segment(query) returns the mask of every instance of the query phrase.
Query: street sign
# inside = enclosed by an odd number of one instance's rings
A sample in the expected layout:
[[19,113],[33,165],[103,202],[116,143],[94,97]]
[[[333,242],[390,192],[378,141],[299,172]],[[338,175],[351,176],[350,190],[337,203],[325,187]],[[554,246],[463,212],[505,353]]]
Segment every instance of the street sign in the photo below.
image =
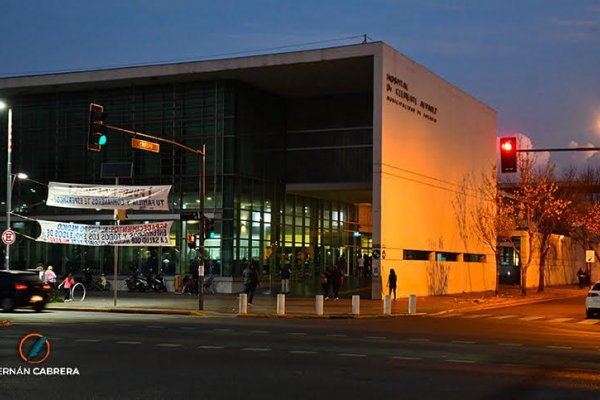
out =
[[2,234],[2,240],[5,245],[11,245],[15,242],[16,238],[16,236],[15,232],[10,229],[6,229]]
[[158,153],[160,152],[160,146],[158,143],[132,138],[132,140],[131,144],[132,148],[135,148],[147,151]]

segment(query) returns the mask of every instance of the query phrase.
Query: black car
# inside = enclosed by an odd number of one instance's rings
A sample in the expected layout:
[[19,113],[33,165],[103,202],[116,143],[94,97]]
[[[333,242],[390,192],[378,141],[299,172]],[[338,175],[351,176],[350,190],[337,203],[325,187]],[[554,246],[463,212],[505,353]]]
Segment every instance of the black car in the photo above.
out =
[[2,270],[0,273],[0,307],[4,312],[9,312],[18,307],[31,307],[37,311],[42,311],[48,301],[49,295],[51,291],[51,285],[45,284],[41,281],[36,273],[22,271]]

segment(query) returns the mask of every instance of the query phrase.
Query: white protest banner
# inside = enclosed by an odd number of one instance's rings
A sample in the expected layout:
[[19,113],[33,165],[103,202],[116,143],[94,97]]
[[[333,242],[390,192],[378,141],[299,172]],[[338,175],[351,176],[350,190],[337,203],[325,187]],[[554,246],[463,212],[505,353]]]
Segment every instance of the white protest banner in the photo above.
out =
[[99,185],[77,184],[54,182],[49,182],[48,194],[46,205],[67,208],[90,209],[119,209],[142,210],[169,210],[168,201],[168,195],[171,188],[171,185],[151,186]]
[[41,220],[37,220],[41,227],[41,235],[35,240],[44,242],[93,246],[172,246],[169,237],[172,221],[132,225],[90,225],[60,222]]

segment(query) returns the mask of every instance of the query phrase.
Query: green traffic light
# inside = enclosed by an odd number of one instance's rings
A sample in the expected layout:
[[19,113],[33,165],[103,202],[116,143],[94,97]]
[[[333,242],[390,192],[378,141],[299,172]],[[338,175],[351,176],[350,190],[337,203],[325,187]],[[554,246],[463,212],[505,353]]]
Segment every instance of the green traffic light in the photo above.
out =
[[107,143],[107,139],[106,135],[101,135],[98,141],[98,144],[101,145],[105,145]]
[[215,237],[215,232],[213,231],[209,233],[209,237],[210,239],[214,239]]

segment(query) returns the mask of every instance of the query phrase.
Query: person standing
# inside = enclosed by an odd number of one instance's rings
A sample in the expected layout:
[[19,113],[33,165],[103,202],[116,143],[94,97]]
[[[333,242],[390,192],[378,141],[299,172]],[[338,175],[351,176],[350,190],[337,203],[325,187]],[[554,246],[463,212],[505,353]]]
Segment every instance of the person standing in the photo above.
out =
[[338,294],[341,283],[341,276],[342,278],[341,272],[338,265],[336,264],[333,268],[330,278],[330,282],[334,297],[334,300],[338,300],[339,298]]
[[71,289],[74,285],[74,281],[73,274],[69,273],[67,277],[66,277],[58,287],[62,286],[64,293],[64,302],[72,301],[71,294]]
[[56,282],[56,275],[53,270],[53,266],[49,265],[44,276],[45,278],[46,283],[49,283],[52,287],[54,289]]
[[361,254],[362,253],[358,253],[357,261],[358,275],[359,277],[363,277],[364,275],[364,260]]
[[328,269],[322,274],[321,275],[320,280],[323,292],[324,300],[328,300],[329,298],[329,290],[330,284],[329,286],[330,270]]
[[284,295],[285,294],[289,293],[289,284],[291,276],[291,271],[290,264],[286,264],[282,267],[281,274],[281,291]]
[[389,295],[391,296],[393,290],[394,299],[393,297],[394,302],[396,299],[396,293],[397,277],[393,268],[391,268],[387,283],[387,285],[389,288]]
[[245,268],[243,272],[243,280],[245,288],[244,293],[246,293],[248,300],[248,304],[253,304],[253,298],[255,290],[258,284],[258,277],[256,271],[252,267],[250,263],[247,263]]

